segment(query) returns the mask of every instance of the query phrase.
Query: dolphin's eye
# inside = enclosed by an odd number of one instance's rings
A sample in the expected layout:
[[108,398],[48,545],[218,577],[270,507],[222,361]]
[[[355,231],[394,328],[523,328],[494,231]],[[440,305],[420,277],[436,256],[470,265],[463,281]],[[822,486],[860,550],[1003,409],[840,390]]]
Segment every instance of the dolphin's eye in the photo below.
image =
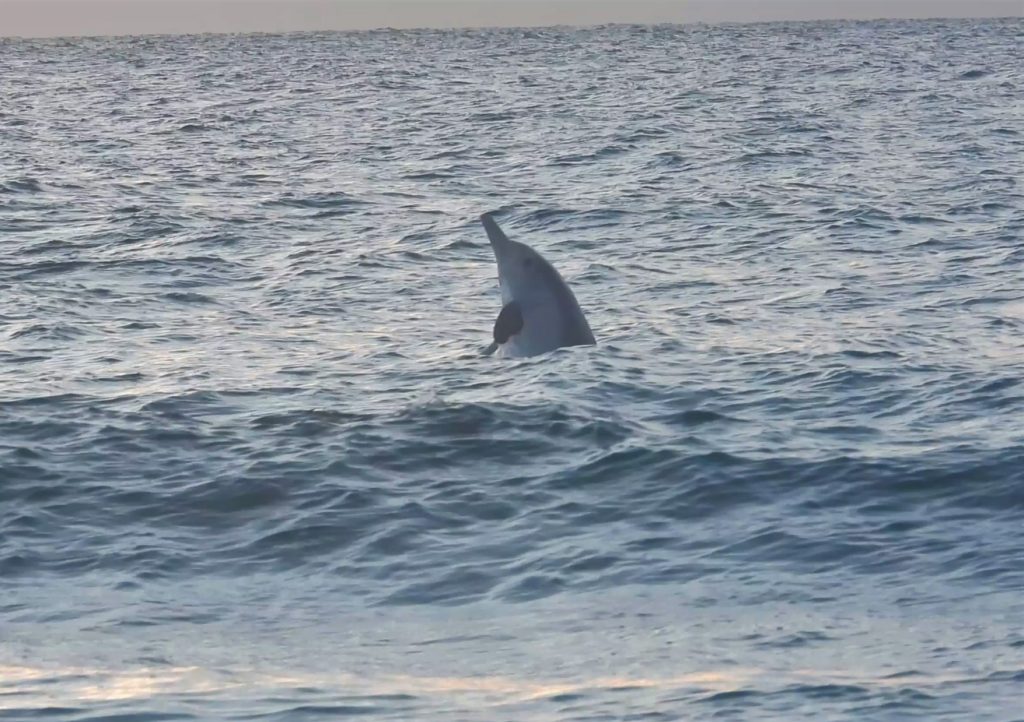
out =
[[523,262],[523,265],[528,268],[532,267],[533,263],[533,259],[529,257],[526,257]]

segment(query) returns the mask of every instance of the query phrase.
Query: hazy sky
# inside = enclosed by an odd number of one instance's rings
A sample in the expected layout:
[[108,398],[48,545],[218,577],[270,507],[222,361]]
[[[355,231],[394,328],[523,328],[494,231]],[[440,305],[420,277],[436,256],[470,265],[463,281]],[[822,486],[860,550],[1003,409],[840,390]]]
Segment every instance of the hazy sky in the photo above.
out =
[[596,24],[610,22],[707,22],[792,19],[908,17],[983,17],[1024,15],[1024,0],[0,0],[0,35],[13,36],[95,35],[110,34],[274,31],[355,29],[387,27],[461,27],[568,24]]

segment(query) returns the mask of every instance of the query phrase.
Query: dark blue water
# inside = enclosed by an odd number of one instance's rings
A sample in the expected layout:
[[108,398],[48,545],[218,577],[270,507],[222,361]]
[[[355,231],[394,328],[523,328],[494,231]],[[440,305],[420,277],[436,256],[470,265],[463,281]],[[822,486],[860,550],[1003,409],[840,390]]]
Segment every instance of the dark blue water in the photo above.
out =
[[[1019,20],[188,37],[0,41],[0,720],[311,720],[353,715],[390,720],[1022,720],[1024,679],[1024,24]],[[477,216],[495,210],[509,235],[539,249],[571,283],[599,343],[519,361],[480,357],[500,305],[493,260]]]

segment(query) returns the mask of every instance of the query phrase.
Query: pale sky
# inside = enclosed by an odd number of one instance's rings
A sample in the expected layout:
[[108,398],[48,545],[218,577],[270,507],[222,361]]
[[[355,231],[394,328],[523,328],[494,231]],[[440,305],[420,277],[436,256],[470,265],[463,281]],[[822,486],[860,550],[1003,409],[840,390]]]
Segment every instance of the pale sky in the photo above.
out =
[[705,22],[849,18],[1024,17],[1024,0],[0,0],[0,36],[40,36],[220,32],[278,32],[283,31],[431,27],[537,26],[558,24],[589,25],[616,22]]

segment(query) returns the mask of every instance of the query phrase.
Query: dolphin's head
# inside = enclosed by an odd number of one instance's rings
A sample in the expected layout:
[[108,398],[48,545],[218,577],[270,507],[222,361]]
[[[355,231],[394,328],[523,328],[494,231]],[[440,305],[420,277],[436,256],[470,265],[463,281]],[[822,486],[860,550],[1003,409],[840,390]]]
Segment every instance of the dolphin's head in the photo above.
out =
[[555,269],[538,253],[525,244],[510,240],[489,214],[484,214],[481,219],[487,233],[496,260],[503,299],[507,302],[547,296],[552,287],[552,282],[557,279],[556,283],[561,284],[561,278]]
[[489,213],[481,217],[497,262],[503,305],[494,327],[494,342],[485,353],[491,353],[500,347],[505,356],[528,356],[542,353],[564,346],[595,344],[594,336],[572,292],[556,270],[541,255],[525,244],[509,240]]

